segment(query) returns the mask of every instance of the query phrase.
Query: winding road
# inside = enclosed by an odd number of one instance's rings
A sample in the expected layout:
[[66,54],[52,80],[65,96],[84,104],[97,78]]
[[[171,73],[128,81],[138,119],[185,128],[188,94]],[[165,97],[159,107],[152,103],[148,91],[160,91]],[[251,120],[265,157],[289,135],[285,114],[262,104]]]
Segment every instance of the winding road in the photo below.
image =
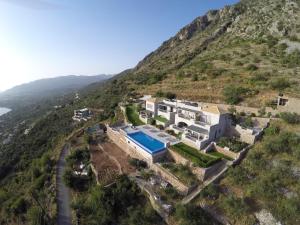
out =
[[57,164],[57,176],[56,180],[57,188],[57,203],[58,211],[57,224],[60,225],[71,225],[71,218],[70,199],[70,192],[68,187],[64,184],[63,177],[64,172],[66,164],[65,157],[69,154],[70,148],[70,144],[66,144],[63,148]]

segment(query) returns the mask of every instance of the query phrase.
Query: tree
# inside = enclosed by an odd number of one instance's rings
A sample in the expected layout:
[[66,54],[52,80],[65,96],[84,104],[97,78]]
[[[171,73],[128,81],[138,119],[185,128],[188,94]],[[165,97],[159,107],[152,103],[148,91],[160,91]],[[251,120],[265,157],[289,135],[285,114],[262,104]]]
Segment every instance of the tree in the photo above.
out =
[[177,204],[175,211],[175,217],[179,222],[179,224],[184,225],[200,225],[198,224],[205,225],[209,225],[213,224],[212,218],[211,218],[203,211],[201,207],[190,204],[186,205]]
[[197,74],[193,74],[192,81],[198,81],[198,75]]
[[175,99],[176,98],[176,94],[171,92],[167,92],[165,95],[166,98],[169,99]]
[[229,104],[236,104],[242,101],[243,99],[243,95],[247,93],[247,89],[243,88],[244,87],[235,86],[229,85],[231,86],[226,86],[223,91],[223,94],[225,98],[225,101]]
[[237,112],[236,108],[232,105],[228,108],[228,110],[231,114],[235,114]]
[[250,208],[245,202],[243,198],[239,198],[234,196],[235,195],[231,195],[227,197],[222,201],[223,208],[224,207],[233,217],[238,218],[243,217],[243,215],[247,215],[249,213],[250,209]]
[[22,197],[21,197],[16,200],[14,202],[11,207],[11,211],[12,210],[14,214],[19,215],[17,214],[22,214],[26,213],[27,209],[27,204],[26,200]]

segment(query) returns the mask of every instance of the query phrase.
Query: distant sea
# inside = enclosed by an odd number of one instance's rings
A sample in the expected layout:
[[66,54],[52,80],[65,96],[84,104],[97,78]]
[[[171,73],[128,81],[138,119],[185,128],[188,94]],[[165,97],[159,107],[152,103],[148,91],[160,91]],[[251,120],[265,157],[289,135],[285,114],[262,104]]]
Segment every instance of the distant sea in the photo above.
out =
[[1,116],[9,112],[10,111],[12,110],[8,108],[4,108],[0,107],[0,116]]

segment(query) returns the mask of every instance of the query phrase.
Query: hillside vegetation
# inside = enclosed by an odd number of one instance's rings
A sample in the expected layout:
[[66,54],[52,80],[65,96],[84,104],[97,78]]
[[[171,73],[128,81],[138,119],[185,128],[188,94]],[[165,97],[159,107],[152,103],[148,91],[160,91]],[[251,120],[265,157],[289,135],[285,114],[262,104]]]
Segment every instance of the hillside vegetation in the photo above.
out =
[[[242,102],[251,106],[267,106],[280,91],[293,96],[300,96],[300,11],[300,0],[245,0],[233,6],[228,6],[223,9],[210,11],[205,15],[197,18],[190,24],[179,31],[177,35],[165,42],[156,50],[143,59],[136,67],[121,74],[114,79],[110,91],[126,86],[127,93],[154,94],[160,91],[175,93],[180,98],[213,102],[226,102],[236,104]],[[102,92],[108,93],[108,89],[99,88],[96,92],[98,92],[98,97],[102,99]],[[231,95],[240,97],[230,102]],[[113,96],[118,93],[114,91]]]
[[196,202],[205,202],[216,207],[229,218],[233,224],[255,224],[255,214],[263,209],[271,212],[274,217],[283,224],[291,225],[300,223],[300,195],[299,176],[300,166],[299,162],[300,156],[300,138],[297,134],[300,130],[299,124],[291,124],[281,121],[273,121],[269,128],[266,129],[264,139],[253,147],[241,165],[230,169],[226,177],[222,180],[220,184],[207,187]]
[[[295,96],[300,96],[300,47],[300,0],[244,0],[237,4],[220,10],[213,10],[195,20],[139,63],[135,68],[125,71],[108,81],[91,85],[81,91],[81,99],[77,101],[67,100],[68,104],[53,98],[38,102],[30,100],[26,106],[19,106],[5,116],[0,130],[14,134],[11,143],[6,145],[0,143],[0,224],[44,224],[43,220],[49,216],[48,225],[55,221],[55,190],[54,181],[57,147],[76,127],[72,126],[71,117],[74,109],[83,107],[100,108],[105,111],[94,120],[99,121],[114,117],[119,103],[142,94],[168,93],[179,98],[202,101],[223,102],[253,106],[269,105],[272,99],[280,92]],[[278,123],[279,129],[269,130],[264,140],[251,153],[241,168],[229,173],[229,178],[224,181],[224,186],[233,189],[228,193],[223,193],[216,205],[237,224],[242,224],[244,220],[253,222],[253,213],[255,209],[265,208],[271,211],[276,218],[287,224],[299,224],[299,185],[294,178],[298,176],[299,162],[299,125],[289,125]],[[128,225],[140,220],[140,215],[152,217],[152,212],[146,208],[138,211],[139,204],[129,201],[134,208],[125,210],[111,222],[123,222]],[[92,213],[99,208],[94,208],[94,202],[84,198],[79,200],[80,210]],[[105,209],[101,206],[101,213],[90,216],[91,221],[111,214],[115,209],[111,206]],[[108,192],[95,192],[96,199],[106,202]],[[184,217],[189,217],[185,208],[176,211]],[[58,110],[53,110],[53,104],[61,104],[65,106]],[[34,124],[29,134],[24,136],[24,130]],[[129,212],[135,212],[127,221],[123,218]],[[46,208],[47,216],[42,210],[39,203]],[[20,98],[13,103],[25,102]],[[139,196],[139,192],[131,192],[135,195]],[[191,218],[199,218],[193,214]],[[25,125],[21,122],[26,121]]]

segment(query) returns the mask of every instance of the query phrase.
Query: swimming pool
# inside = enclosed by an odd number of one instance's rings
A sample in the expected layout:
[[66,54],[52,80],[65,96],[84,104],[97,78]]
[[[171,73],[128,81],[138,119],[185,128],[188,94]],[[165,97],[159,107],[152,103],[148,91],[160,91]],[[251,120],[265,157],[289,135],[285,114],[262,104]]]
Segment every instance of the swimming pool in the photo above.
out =
[[164,143],[161,142],[140,131],[136,132],[127,134],[128,138],[134,142],[136,144],[142,148],[146,151],[151,154],[154,154],[159,152],[165,150],[165,146]]

